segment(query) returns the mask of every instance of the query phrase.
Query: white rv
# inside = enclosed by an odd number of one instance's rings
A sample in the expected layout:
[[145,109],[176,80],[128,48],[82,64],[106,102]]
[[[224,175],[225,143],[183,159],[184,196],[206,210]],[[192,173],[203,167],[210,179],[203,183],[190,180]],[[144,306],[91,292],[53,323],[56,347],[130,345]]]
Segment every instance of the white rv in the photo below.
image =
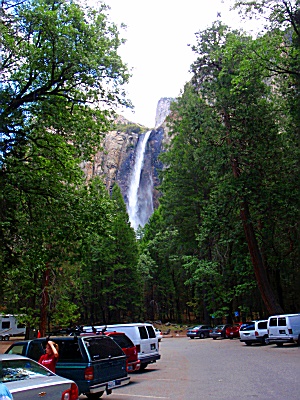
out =
[[17,320],[17,316],[10,314],[5,314],[7,315],[0,314],[0,340],[4,340],[8,341],[11,336],[25,335],[25,329],[26,329],[24,324],[19,324]]
[[268,343],[273,343],[278,346],[282,346],[284,342],[285,343],[292,343],[297,342],[300,346],[300,314],[284,314],[282,315],[277,315],[269,317],[267,326],[268,332],[268,340],[267,338]]

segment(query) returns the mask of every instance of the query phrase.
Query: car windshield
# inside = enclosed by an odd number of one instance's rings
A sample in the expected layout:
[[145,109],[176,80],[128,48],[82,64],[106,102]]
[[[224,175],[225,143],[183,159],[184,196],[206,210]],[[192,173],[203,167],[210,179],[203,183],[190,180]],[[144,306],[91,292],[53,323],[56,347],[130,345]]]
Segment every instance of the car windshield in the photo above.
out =
[[0,363],[0,382],[7,383],[5,382],[17,381],[21,380],[30,379],[43,376],[50,376],[55,375],[37,363],[32,360],[27,359],[23,360],[19,359],[20,360],[2,360]]
[[240,329],[241,331],[254,330],[255,328],[254,323],[249,323],[247,324],[243,324]]

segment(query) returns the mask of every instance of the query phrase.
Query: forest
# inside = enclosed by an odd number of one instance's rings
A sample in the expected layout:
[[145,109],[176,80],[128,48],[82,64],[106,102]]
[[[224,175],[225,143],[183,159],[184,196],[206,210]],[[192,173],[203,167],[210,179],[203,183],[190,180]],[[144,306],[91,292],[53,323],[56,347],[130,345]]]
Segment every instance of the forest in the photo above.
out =
[[220,323],[267,317],[273,314],[300,312],[299,197],[300,47],[300,9],[298,0],[278,0],[236,1],[235,6],[242,18],[261,18],[261,32],[255,37],[216,21],[208,28],[195,34],[194,61],[191,67],[192,77],[173,104],[167,121],[170,143],[161,157],[164,167],[160,175],[160,204],[146,225],[135,232],[130,225],[125,203],[117,184],[109,194],[99,176],[87,182],[80,166],[100,149],[105,133],[112,129],[116,105],[132,106],[123,88],[130,78],[129,69],[117,53],[124,41],[117,26],[108,19],[109,6],[102,4],[96,8],[87,7],[71,0],[2,0],[1,9],[0,161],[0,312],[20,315],[28,327],[39,329],[42,334],[55,328],[86,324],[146,321],[170,321],[185,325],[195,322]]

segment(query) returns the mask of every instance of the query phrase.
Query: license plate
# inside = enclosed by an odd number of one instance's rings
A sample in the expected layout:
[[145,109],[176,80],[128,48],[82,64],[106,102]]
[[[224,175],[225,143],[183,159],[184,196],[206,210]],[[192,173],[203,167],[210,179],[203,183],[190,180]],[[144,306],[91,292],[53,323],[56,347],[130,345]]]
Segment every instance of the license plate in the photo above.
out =
[[114,387],[115,387],[116,384],[115,381],[109,381],[107,387],[108,385],[108,389],[110,389]]

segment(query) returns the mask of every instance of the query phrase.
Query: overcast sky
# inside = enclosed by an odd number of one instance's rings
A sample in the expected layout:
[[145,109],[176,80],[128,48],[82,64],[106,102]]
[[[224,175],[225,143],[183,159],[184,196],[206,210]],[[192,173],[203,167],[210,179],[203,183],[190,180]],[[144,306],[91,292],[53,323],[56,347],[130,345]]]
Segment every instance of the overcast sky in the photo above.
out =
[[111,20],[118,25],[122,22],[127,25],[127,30],[121,31],[123,37],[128,40],[120,49],[121,58],[132,70],[133,75],[126,90],[135,108],[134,112],[127,110],[118,112],[131,121],[153,128],[155,124],[156,105],[161,97],[177,97],[190,77],[188,70],[191,64],[195,59],[195,54],[187,44],[195,44],[195,33],[208,27],[217,19],[233,27],[244,26],[240,23],[237,14],[229,11],[232,0],[104,0],[111,7],[110,14]]

